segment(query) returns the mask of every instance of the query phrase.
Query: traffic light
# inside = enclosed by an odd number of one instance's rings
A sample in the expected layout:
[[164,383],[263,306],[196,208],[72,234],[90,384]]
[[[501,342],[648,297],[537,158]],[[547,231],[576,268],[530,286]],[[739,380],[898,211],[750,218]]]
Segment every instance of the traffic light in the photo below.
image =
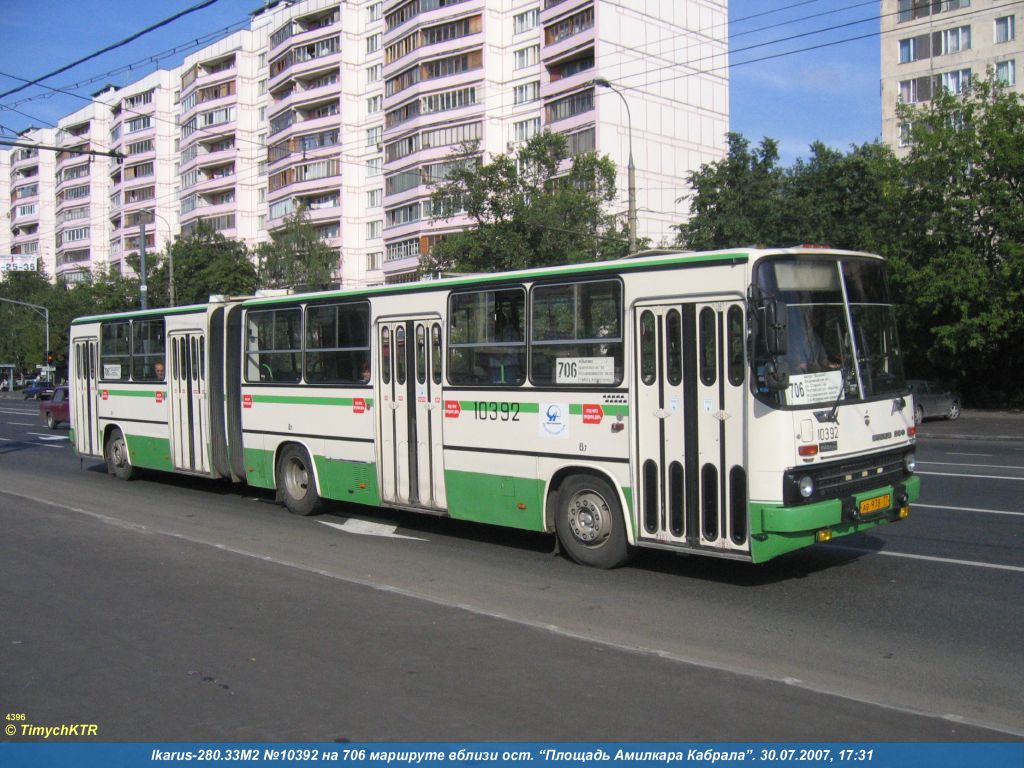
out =
[[54,356],[52,351],[47,351],[46,354],[46,361],[47,365],[52,365],[54,361]]

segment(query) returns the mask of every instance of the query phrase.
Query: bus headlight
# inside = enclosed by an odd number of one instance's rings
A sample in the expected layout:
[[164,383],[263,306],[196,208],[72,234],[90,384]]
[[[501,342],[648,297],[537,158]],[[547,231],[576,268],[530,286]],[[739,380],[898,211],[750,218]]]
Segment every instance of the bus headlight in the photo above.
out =
[[916,471],[916,457],[915,452],[911,451],[906,453],[904,457],[904,464],[905,468],[908,473],[912,473]]
[[810,498],[814,492],[814,482],[812,477],[806,475],[801,477],[798,484],[800,493],[803,498]]

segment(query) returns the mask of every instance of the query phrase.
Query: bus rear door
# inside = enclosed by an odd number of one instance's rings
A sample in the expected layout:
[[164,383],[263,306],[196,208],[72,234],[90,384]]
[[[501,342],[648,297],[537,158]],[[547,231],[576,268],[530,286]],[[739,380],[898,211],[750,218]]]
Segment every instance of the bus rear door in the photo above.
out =
[[96,338],[75,339],[74,349],[73,373],[75,380],[73,404],[74,416],[75,447],[79,455],[98,455],[102,454],[95,403],[97,390],[97,381],[98,363]]

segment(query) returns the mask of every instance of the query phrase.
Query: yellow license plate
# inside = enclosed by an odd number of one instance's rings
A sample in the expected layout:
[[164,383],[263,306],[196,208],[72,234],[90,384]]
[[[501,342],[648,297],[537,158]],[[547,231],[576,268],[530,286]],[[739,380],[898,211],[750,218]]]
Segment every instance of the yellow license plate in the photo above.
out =
[[874,497],[860,502],[859,511],[861,515],[865,515],[887,509],[891,506],[891,494],[885,494],[880,496]]

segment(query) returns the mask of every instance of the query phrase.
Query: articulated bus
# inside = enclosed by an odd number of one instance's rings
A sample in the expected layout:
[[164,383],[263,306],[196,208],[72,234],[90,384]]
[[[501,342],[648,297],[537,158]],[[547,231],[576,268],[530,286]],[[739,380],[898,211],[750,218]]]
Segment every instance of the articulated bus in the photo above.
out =
[[103,457],[111,474],[128,480],[138,467],[225,479],[275,491],[291,513],[312,514],[327,498],[554,534],[566,552],[579,563],[606,568],[623,564],[636,547],[649,547],[756,562],[906,517],[920,490],[914,460],[915,429],[883,259],[871,254],[803,247],[691,253],[656,251],[616,261],[452,278],[355,290],[238,298],[211,297],[209,304],[79,318],[71,327],[72,440],[81,457]]

